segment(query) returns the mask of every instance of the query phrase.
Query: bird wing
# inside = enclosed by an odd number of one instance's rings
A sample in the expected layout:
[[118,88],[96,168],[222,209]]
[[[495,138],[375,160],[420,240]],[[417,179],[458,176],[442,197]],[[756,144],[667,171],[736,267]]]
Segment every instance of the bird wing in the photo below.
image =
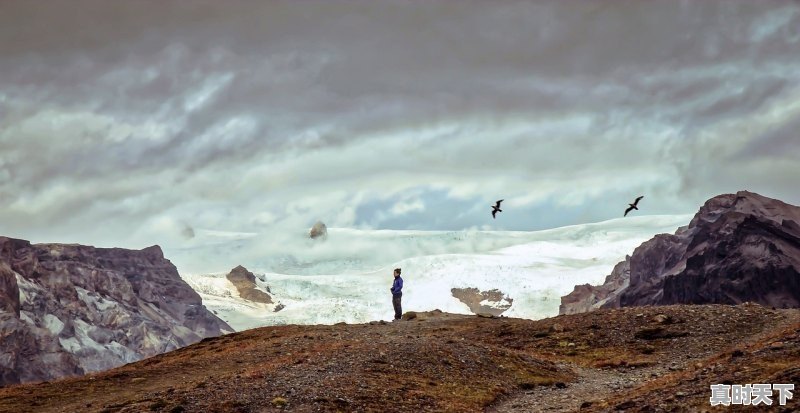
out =
[[497,210],[496,209],[492,211],[492,217],[495,218]]
[[627,215],[630,211],[634,209],[634,208],[635,207],[632,206],[628,207],[625,211],[625,212],[624,216],[628,216]]
[[500,205],[503,200],[503,199],[496,201],[496,208],[500,209],[498,208],[500,208]]
[[638,202],[645,196],[640,196],[636,198],[634,202],[634,205],[638,205]]

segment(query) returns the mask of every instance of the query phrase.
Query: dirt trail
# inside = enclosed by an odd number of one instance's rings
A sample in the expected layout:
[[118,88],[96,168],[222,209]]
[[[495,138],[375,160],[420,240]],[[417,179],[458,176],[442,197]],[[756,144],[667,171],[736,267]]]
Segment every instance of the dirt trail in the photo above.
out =
[[706,360],[720,353],[746,347],[759,342],[779,331],[790,327],[800,321],[797,311],[791,310],[785,311],[777,310],[785,317],[776,317],[773,324],[761,332],[723,348],[707,348],[696,353],[693,358],[677,356],[673,361],[649,367],[639,368],[618,368],[614,369],[585,367],[571,363],[561,363],[560,366],[574,371],[577,377],[575,382],[556,386],[540,387],[516,393],[500,399],[493,405],[486,409],[486,413],[546,412],[550,413],[565,412],[574,412],[592,410],[605,405],[606,399],[633,391],[641,386],[673,373],[706,366]]
[[632,388],[647,379],[652,369],[641,369],[637,371],[621,372],[614,370],[605,370],[572,365],[571,368],[578,374],[578,379],[575,383],[565,384],[567,387],[540,387],[514,395],[487,409],[488,413],[535,412],[546,412],[550,413],[578,411],[582,406],[586,407],[603,399],[613,392],[618,392],[624,389]]

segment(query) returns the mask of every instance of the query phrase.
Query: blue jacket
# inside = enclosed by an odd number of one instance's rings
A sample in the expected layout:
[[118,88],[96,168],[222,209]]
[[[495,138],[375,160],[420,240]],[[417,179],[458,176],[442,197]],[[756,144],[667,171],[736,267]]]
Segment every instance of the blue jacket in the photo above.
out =
[[391,291],[393,295],[401,294],[401,293],[403,286],[403,281],[402,279],[399,275],[398,277],[394,279],[393,286],[391,287]]

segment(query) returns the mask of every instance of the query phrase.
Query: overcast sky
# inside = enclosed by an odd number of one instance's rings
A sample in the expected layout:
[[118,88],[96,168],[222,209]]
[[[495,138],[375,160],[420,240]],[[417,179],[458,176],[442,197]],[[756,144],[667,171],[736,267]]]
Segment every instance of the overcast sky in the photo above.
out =
[[[80,242],[106,246],[177,245],[202,230],[302,234],[318,219],[333,227],[448,230],[470,228],[532,230],[620,217],[631,199],[645,194],[638,215],[692,213],[712,195],[746,189],[800,205],[800,3],[793,1],[360,1],[7,1],[0,2],[0,234],[38,241]],[[489,204],[504,197],[504,212],[492,221]]]

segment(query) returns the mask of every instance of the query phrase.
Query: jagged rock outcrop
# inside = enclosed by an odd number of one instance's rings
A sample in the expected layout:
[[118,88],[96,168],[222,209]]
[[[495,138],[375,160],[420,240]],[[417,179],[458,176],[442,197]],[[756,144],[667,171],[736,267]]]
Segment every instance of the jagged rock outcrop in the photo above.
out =
[[604,308],[651,305],[720,303],[735,304],[750,301],[773,307],[800,307],[800,207],[745,191],[735,194],[726,194],[712,198],[703,205],[688,226],[680,228],[674,235],[660,234],[638,247],[626,261],[618,264],[602,286],[581,285],[567,296],[562,297],[561,314],[569,314]]
[[216,336],[233,330],[203,306],[199,295],[181,279],[174,265],[164,257],[160,248],[156,246],[137,251],[117,248],[97,248],[89,246],[56,244],[32,244],[24,240],[0,237],[0,385],[52,379],[108,369],[194,343],[206,337]]
[[267,293],[258,289],[255,280],[255,275],[244,267],[240,265],[233,269],[226,277],[236,288],[241,298],[250,301],[268,304],[272,303],[272,297]]
[[325,224],[321,221],[317,221],[312,227],[309,232],[309,237],[313,239],[323,239],[327,238],[327,228]]
[[619,293],[628,286],[630,275],[630,256],[626,256],[625,261],[618,263],[607,277],[602,285],[594,286],[587,284],[579,285],[575,286],[573,292],[561,298],[560,314],[572,314],[590,311],[595,308],[598,308],[607,302],[618,302]]
[[498,316],[509,309],[513,303],[513,299],[506,296],[502,291],[495,289],[487,291],[481,291],[476,288],[452,288],[451,293],[453,296],[468,306],[471,312],[478,315],[489,315]]

